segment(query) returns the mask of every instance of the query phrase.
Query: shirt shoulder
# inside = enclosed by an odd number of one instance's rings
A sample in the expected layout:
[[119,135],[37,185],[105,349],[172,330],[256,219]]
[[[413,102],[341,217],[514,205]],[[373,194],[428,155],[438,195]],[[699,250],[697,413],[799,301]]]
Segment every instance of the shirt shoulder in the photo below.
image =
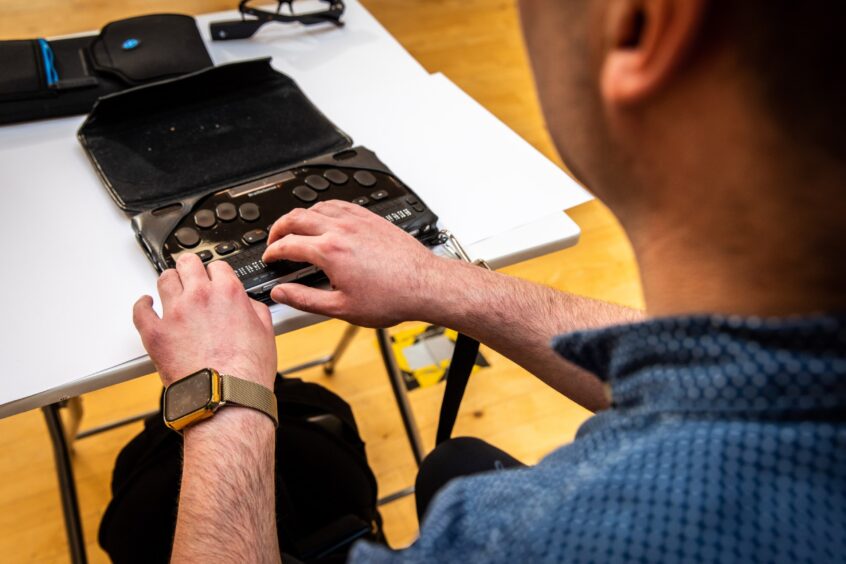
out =
[[535,467],[500,471],[454,481],[435,498],[418,542],[402,552],[364,544],[356,547],[351,562],[428,562],[445,560],[474,562],[557,561],[585,562],[674,561],[694,562],[739,560],[748,562],[765,555],[764,561],[776,561],[786,553],[793,554],[792,563],[826,561],[826,557],[846,551],[846,539],[837,532],[846,526],[846,510],[840,492],[846,491],[846,429],[834,423],[733,421],[721,422],[664,415],[627,419],[624,426],[600,417],[595,430],[550,455]]

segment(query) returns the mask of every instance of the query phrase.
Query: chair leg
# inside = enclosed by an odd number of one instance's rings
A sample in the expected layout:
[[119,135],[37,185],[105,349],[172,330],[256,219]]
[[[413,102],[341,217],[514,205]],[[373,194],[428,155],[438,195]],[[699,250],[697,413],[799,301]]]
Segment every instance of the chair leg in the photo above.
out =
[[415,486],[409,486],[393,493],[385,496],[377,500],[377,506],[381,506],[386,505],[415,493]]
[[418,428],[411,408],[404,379],[397,365],[390,343],[390,339],[386,329],[377,329],[377,340],[382,357],[402,419],[406,434],[416,462],[419,467],[425,455]]
[[311,368],[318,366],[322,366],[325,375],[330,376],[334,373],[335,368],[355,336],[361,328],[350,323],[346,328],[339,341],[332,353],[279,371],[280,376],[285,376]]
[[76,440],[82,439],[106,432],[143,420],[160,413],[161,412],[157,409],[124,418],[98,426],[86,429],[77,433],[75,437]]
[[335,367],[360,329],[359,326],[348,324],[341,338],[336,347],[329,357],[328,361],[324,363],[323,368],[324,372],[327,376],[331,376],[334,372]]
[[59,483],[62,508],[71,560],[75,564],[85,564],[87,560],[83,531],[79,510],[77,494],[68,442],[60,412],[61,404],[55,403],[42,408],[53,447],[55,465]]

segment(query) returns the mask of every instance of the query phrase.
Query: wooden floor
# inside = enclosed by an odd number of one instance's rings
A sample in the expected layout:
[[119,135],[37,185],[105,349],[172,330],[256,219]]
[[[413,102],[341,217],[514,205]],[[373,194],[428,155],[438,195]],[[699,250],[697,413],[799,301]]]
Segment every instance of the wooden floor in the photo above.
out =
[[[514,2],[506,0],[365,0],[365,4],[429,71],[441,71],[551,159],[557,159],[541,119],[519,33]],[[50,445],[41,413],[36,410],[0,421],[0,562],[64,562],[68,561]],[[556,447],[569,441],[588,413],[492,351],[484,351],[492,365],[471,380],[456,432],[482,437],[530,464]],[[635,265],[629,245],[615,220],[599,202],[587,203],[569,214],[584,230],[579,246],[506,269],[508,273],[576,293],[636,307],[643,305]],[[369,460],[377,475],[381,495],[412,484],[415,468],[378,354],[373,333],[362,330],[332,378],[323,377],[319,369],[302,373],[304,378],[326,385],[351,402],[366,442]],[[153,12],[200,13],[230,8],[236,0],[106,1],[0,0],[0,39],[55,35],[93,29],[112,19]],[[74,462],[89,555],[93,562],[108,561],[95,542],[99,520],[108,501],[111,470],[117,451],[141,428],[138,424],[75,443]],[[153,375],[84,396],[84,428],[156,407],[160,388],[157,377]],[[341,322],[330,322],[278,338],[280,368],[327,353],[344,328]],[[402,546],[413,540],[417,530],[412,499],[406,498],[383,508],[388,538],[393,546]],[[443,389],[441,385],[412,392],[411,401],[427,447],[433,444],[436,415]],[[49,340],[45,341],[45,354],[49,354]],[[59,341],[61,333],[49,336]]]

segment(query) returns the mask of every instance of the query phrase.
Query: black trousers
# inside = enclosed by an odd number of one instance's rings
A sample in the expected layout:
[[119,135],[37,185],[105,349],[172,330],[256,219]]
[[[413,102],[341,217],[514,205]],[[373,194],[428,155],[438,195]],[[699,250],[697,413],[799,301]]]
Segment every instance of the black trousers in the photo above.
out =
[[421,523],[428,507],[438,491],[454,478],[487,472],[526,466],[507,453],[477,438],[459,437],[444,442],[437,446],[422,462],[416,479],[415,492],[418,519]]

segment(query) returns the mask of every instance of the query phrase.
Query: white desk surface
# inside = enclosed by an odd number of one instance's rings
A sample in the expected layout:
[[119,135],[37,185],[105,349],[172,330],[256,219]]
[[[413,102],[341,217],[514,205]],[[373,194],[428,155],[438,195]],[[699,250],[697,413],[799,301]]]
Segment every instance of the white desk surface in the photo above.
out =
[[[579,229],[562,211],[588,200],[590,196],[567,176],[442,76],[431,76],[354,0],[349,0],[344,29],[310,30],[270,25],[252,40],[209,44],[215,63],[272,55],[275,68],[294,77],[309,97],[358,143],[370,147],[440,215],[444,225],[454,231],[474,258],[484,258],[497,268],[572,245],[578,240]],[[4,362],[4,381],[0,389],[0,418],[153,372],[131,322],[131,306],[141,294],[155,295],[155,272],[137,245],[127,217],[111,201],[74,136],[82,120],[82,116],[0,127],[0,238],[5,244],[0,291],[0,357]],[[271,309],[277,335],[324,320],[279,304]],[[209,20],[233,17],[233,13],[200,16],[197,23],[205,36]]]

